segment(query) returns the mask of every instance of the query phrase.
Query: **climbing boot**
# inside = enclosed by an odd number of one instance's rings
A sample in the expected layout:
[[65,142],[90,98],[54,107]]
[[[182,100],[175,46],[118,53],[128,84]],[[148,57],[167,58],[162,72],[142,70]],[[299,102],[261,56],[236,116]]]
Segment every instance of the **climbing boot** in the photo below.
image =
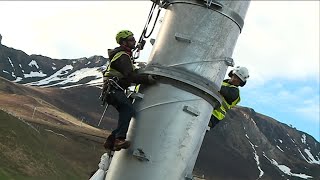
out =
[[129,148],[131,143],[129,142],[131,141],[127,141],[124,139],[115,139],[114,146],[114,150],[127,149]]
[[104,144],[105,145],[103,145],[106,150],[113,150],[114,148],[115,136],[111,134],[112,135],[109,135]]

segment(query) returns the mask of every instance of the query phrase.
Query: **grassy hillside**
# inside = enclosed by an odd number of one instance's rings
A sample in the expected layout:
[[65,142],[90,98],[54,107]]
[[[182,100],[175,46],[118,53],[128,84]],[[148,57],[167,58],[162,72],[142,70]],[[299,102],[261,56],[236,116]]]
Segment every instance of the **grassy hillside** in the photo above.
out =
[[88,179],[90,173],[94,170],[96,170],[101,156],[104,152],[102,145],[104,138],[78,133],[73,133],[41,125],[34,124],[32,125],[25,122],[0,110],[0,179],[3,180],[31,180],[44,179],[48,180],[53,179],[65,180],[80,179]]

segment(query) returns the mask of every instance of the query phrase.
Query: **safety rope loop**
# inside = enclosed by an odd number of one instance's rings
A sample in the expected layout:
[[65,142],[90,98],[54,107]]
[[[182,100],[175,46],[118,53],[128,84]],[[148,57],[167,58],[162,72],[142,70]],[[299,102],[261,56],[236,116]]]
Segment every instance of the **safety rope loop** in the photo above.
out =
[[156,17],[154,21],[154,23],[150,32],[147,36],[146,34],[147,30],[147,28],[144,34],[144,38],[149,38],[154,30],[155,27],[161,11],[161,9],[159,6],[158,9]]
[[111,79],[108,80],[112,83],[110,84],[122,90],[123,92],[124,90],[115,80]]
[[[143,42],[145,38],[149,38],[154,30],[155,26],[161,11],[161,7],[159,6],[160,0],[158,0],[152,4],[147,20],[147,21],[144,27],[141,35],[139,39],[137,48],[134,51],[133,60],[134,58],[134,60],[139,58],[140,54],[141,47],[139,47],[144,45]],[[156,18],[155,18],[153,26],[149,34],[147,35],[146,35],[148,28],[148,27],[150,23],[155,9],[158,4],[158,6],[158,10]]]
[[150,10],[147,20],[147,21],[144,27],[141,35],[138,42],[139,44],[143,39],[144,37],[148,27],[153,15],[154,10],[157,4],[155,3],[153,3]]

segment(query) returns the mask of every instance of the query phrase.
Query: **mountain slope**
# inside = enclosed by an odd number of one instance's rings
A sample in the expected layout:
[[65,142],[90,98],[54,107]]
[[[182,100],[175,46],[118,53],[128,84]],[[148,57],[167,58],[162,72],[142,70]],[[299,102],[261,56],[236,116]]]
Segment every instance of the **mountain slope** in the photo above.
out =
[[256,179],[320,179],[320,144],[311,136],[303,132],[297,130],[266,116],[257,113],[252,109],[238,106],[229,112],[225,120],[206,134],[196,165],[195,172],[200,175],[204,174],[207,179],[241,179],[245,180]]
[[[20,51],[0,45],[0,76],[6,79],[0,78],[0,107],[5,110],[25,119],[31,122],[69,131],[75,133],[89,134],[94,132],[98,136],[105,137],[107,133],[103,133],[95,128],[81,123],[83,121],[92,126],[97,126],[98,122],[103,111],[98,98],[100,91],[99,87],[102,81],[100,72],[96,71],[105,59],[96,56],[72,60],[56,60],[38,55],[29,56]],[[320,144],[311,136],[261,114],[257,113],[252,109],[238,106],[230,111],[223,122],[206,134],[195,168],[195,173],[200,176],[204,175],[206,179],[241,180],[268,179],[320,179]],[[116,119],[118,115],[114,108],[110,107],[107,112],[100,128],[111,129],[115,127]],[[82,126],[87,127],[84,133]],[[10,170],[14,171],[15,167]]]
[[[85,86],[77,87],[69,89],[49,88],[42,88],[22,85],[14,83],[0,77],[0,108],[3,108],[10,112],[17,114],[17,116],[21,117],[30,121],[40,121],[46,123],[66,125],[71,123],[77,126],[81,125],[81,121],[91,125],[97,125],[104,109],[104,107],[100,106],[101,103],[98,97],[101,90],[97,87]],[[118,114],[109,108],[105,117],[101,123],[100,128],[109,129],[115,127],[115,121],[111,117],[116,118]]]
[[0,179],[31,180],[40,180],[44,179],[48,180],[52,179],[67,180],[87,179],[92,171],[96,169],[102,153],[104,153],[101,144],[104,139],[92,136],[86,136],[82,134],[73,133],[50,127],[41,125],[41,126],[24,122],[24,121],[6,113],[0,110]]
[[39,55],[28,55],[22,51],[7,47],[4,45],[0,44],[0,76],[5,78],[11,81],[18,82],[21,84],[27,84],[36,86],[49,87],[71,87],[75,85],[77,86],[82,84],[93,85],[101,85],[102,81],[102,77],[101,73],[97,71],[98,67],[105,65],[108,61],[107,59],[101,56],[93,56],[88,58],[70,59],[51,59],[51,58]]

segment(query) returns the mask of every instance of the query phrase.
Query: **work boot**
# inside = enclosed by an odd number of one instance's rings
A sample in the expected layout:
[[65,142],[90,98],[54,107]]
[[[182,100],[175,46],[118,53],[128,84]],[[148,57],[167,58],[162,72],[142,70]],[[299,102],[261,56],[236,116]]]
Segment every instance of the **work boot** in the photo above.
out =
[[105,145],[103,145],[106,150],[113,150],[114,148],[115,136],[111,134],[112,135],[109,135],[104,144]]
[[129,142],[131,141],[127,141],[124,139],[115,139],[114,146],[114,150],[116,151],[122,149],[127,149],[129,148],[131,143]]

